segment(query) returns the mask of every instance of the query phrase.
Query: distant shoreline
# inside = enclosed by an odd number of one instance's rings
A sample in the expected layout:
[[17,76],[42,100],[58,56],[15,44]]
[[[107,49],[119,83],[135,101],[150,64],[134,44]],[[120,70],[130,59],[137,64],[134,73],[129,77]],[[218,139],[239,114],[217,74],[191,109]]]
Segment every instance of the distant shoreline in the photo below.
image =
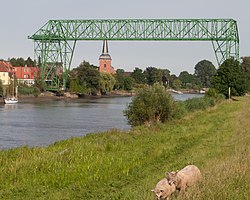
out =
[[[113,92],[103,95],[85,95],[87,94],[80,95],[72,93],[66,92],[61,95],[58,95],[54,93],[50,92],[41,93],[40,95],[36,97],[33,95],[19,95],[18,97],[20,102],[33,101],[44,101],[65,99],[70,100],[84,98],[104,98],[123,97],[131,97],[136,95],[136,93],[135,92],[119,91],[111,91]],[[193,90],[180,90],[180,93],[178,94],[200,94],[199,91]],[[3,104],[4,102],[3,98],[0,98],[0,104]]]

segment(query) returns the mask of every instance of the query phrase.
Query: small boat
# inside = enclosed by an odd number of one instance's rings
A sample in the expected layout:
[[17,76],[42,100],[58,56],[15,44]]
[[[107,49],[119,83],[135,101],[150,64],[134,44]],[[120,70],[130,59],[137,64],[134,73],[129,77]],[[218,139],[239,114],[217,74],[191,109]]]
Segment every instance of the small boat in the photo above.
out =
[[184,94],[180,91],[178,91],[173,89],[170,91],[176,94]]
[[18,98],[14,97],[9,97],[11,98],[5,98],[4,101],[5,104],[14,104],[18,103]]
[[13,75],[12,90],[12,95],[13,96],[4,98],[4,103],[7,104],[14,104],[18,103],[17,92],[18,94],[18,86],[15,87],[14,84],[14,75]]

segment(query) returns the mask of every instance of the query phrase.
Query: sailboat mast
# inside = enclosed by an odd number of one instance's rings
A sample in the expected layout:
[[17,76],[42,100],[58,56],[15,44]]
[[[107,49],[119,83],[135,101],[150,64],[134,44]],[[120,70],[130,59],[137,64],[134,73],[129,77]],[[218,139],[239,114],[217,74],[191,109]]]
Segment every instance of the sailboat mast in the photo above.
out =
[[12,78],[12,97],[15,97],[15,74],[13,71]]

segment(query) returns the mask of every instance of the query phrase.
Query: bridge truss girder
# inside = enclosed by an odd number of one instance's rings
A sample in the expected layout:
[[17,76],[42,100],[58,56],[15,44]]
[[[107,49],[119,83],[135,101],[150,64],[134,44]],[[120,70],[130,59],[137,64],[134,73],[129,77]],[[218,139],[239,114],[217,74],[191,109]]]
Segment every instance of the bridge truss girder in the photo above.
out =
[[107,20],[50,20],[34,34],[27,38],[35,40],[35,59],[40,61],[41,73],[42,79],[50,82],[47,89],[56,89],[60,88],[65,89],[66,83],[74,52],[76,43],[79,40],[143,40],[178,41],[212,41],[213,47],[218,64],[219,65],[228,58],[233,57],[239,60],[239,37],[238,33],[237,22],[232,19],[111,19]]

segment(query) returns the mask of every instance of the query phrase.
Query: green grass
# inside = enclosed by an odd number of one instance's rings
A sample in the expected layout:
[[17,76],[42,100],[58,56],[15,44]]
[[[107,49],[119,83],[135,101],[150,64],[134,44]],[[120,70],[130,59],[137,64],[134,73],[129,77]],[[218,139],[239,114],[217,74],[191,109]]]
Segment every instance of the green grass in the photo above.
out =
[[210,109],[193,113],[180,120],[172,121],[165,124],[159,124],[149,128],[143,126],[135,128],[129,132],[114,130],[99,134],[90,134],[85,137],[61,141],[47,147],[31,148],[25,147],[0,151],[0,199],[49,199],[53,200],[62,199],[114,199],[149,200],[154,199],[154,195],[151,191],[159,180],[163,178],[166,171],[171,171],[179,169],[190,163],[197,165],[201,170],[204,177],[203,181],[199,186],[190,188],[184,196],[174,195],[173,199],[249,199],[249,189],[250,177],[249,171],[250,162],[249,158],[250,152],[249,144],[250,126],[250,97],[243,97],[238,101],[224,102]]

